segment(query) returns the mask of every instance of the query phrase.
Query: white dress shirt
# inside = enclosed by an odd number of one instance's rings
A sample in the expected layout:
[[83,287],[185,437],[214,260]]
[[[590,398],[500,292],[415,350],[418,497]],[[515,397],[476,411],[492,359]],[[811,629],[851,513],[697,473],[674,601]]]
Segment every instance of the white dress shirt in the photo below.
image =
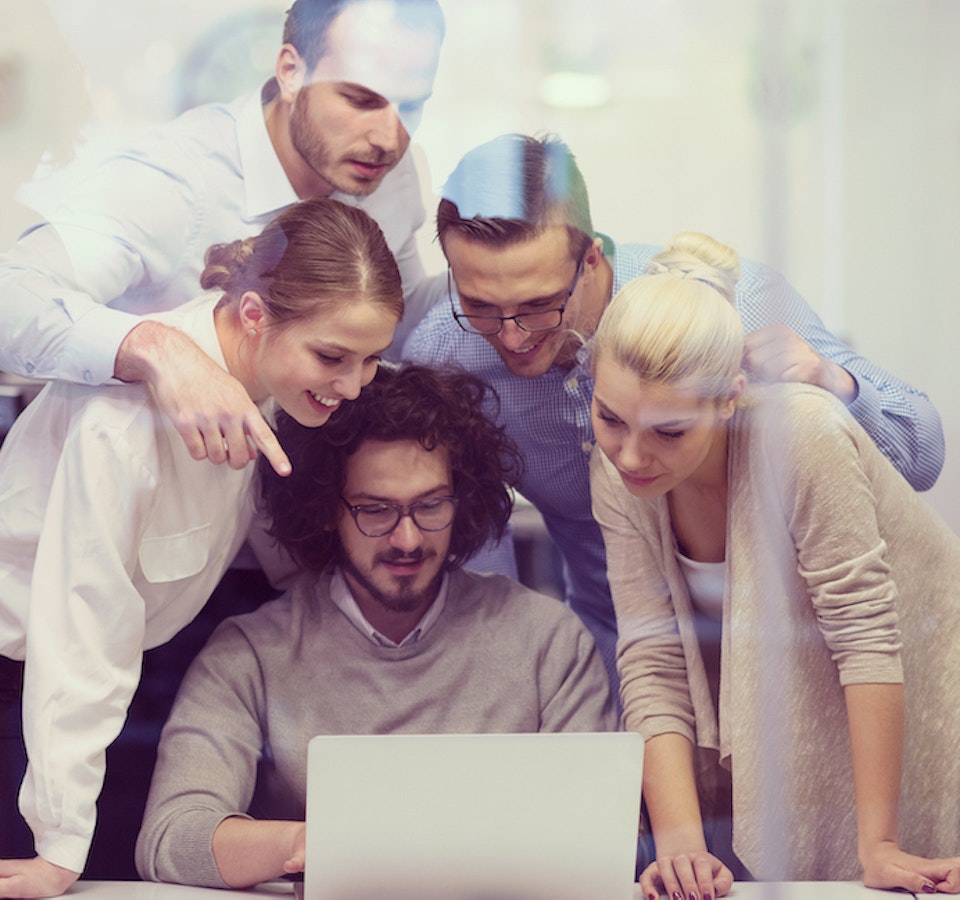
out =
[[[47,220],[26,233],[9,252],[0,257],[0,295],[5,299],[0,325],[0,369],[31,377],[100,385],[112,379],[117,349],[137,321],[129,314],[171,309],[196,295],[207,247],[257,234],[278,211],[298,200],[276,155],[266,128],[259,91],[228,104],[203,105],[146,132],[137,142],[106,157],[65,191],[61,176],[47,198],[40,187],[30,201]],[[372,195],[360,199],[334,193],[335,198],[365,210],[378,222],[401,270],[408,313],[397,333],[397,347],[409,329],[444,292],[444,278],[426,279],[414,237],[425,217],[416,170],[409,152]]]
[[[254,466],[239,471],[191,459],[178,433],[156,409],[148,389],[139,385],[92,387],[55,382],[47,386],[16,422],[0,452],[0,654],[25,660],[23,714],[24,736],[30,761],[20,797],[21,812],[34,832],[37,852],[49,861],[79,872],[83,869],[95,821],[95,804],[102,785],[105,749],[118,734],[139,679],[142,650],[166,642],[200,611],[242,542],[252,514],[250,485]],[[156,316],[188,333],[219,365],[224,365],[211,314],[220,294],[207,294],[174,311]]]

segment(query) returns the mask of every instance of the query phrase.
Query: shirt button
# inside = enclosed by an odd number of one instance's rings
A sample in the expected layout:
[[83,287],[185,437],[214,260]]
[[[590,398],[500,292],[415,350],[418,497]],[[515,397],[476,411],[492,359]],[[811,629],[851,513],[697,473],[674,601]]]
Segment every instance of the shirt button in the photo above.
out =
[[570,391],[574,391],[578,389],[578,380],[576,376],[570,376],[565,383],[566,388]]
[[30,375],[34,373],[36,367],[33,361],[27,361],[25,365],[25,369],[28,375]]
[[86,383],[90,384],[94,381],[92,372],[89,370],[84,370],[82,374],[83,379]]
[[589,454],[593,451],[594,442],[590,441],[584,441],[582,444],[582,449],[585,454]]

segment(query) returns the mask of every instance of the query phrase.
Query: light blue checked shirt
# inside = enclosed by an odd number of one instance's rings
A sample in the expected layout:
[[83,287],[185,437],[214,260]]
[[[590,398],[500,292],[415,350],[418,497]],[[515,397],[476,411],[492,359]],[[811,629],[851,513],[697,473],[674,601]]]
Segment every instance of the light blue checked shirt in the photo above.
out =
[[[576,366],[568,371],[555,366],[541,376],[529,378],[512,375],[487,339],[461,331],[446,304],[438,304],[414,331],[404,347],[404,357],[431,365],[455,363],[484,379],[495,389],[501,401],[496,417],[519,447],[526,465],[519,490],[539,510],[563,558],[566,598],[596,639],[613,684],[617,683],[615,672],[616,623],[606,573],[605,551],[600,530],[592,518],[589,479],[589,458],[594,442],[590,414],[593,385],[584,348],[579,352]],[[747,332],[775,323],[786,324],[820,354],[844,367],[857,381],[858,396],[848,408],[879,447],[918,491],[932,487],[944,463],[944,443],[940,417],[927,396],[862,358],[831,334],[795,289],[780,274],[758,263],[741,259],[741,277],[737,285],[736,304]],[[616,244],[608,239],[605,249],[614,271],[613,293],[645,270],[651,258],[663,248],[650,245]]]

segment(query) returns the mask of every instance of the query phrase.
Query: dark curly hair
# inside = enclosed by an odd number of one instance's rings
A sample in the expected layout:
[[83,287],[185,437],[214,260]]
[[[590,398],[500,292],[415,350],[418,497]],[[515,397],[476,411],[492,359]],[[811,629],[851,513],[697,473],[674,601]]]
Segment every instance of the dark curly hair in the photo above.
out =
[[502,537],[512,509],[512,488],[518,481],[523,467],[519,451],[503,430],[487,416],[497,412],[498,397],[488,384],[458,368],[437,369],[411,364],[396,367],[382,364],[374,380],[362,390],[359,398],[340,407],[322,428],[306,428],[281,412],[277,424],[278,437],[293,465],[292,475],[279,477],[264,457],[259,463],[262,502],[272,521],[270,532],[304,570],[319,571],[339,558],[340,544],[337,528],[343,509],[340,498],[345,483],[347,460],[365,440],[385,441],[416,440],[428,451],[442,445],[449,453],[454,491],[460,502],[452,528],[447,568],[458,568],[490,538]]

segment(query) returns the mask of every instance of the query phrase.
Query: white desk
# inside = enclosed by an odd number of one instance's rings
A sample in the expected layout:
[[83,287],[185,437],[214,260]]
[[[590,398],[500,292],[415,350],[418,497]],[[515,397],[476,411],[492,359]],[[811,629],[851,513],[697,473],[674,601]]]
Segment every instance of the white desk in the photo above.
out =
[[[261,898],[293,897],[292,885],[288,883],[270,883],[251,890],[230,891],[141,882],[84,881],[80,880],[67,892],[67,897],[78,897],[84,900],[231,900],[236,897]],[[818,882],[792,883],[744,883],[736,883],[728,897],[732,900],[883,900],[916,896],[905,893],[894,893],[865,888],[860,883]],[[636,900],[644,900],[638,887],[635,893]]]
[[[918,896],[907,892],[893,892],[868,888],[857,882],[793,882],[789,883],[759,882],[737,882],[728,896],[732,900],[882,900],[893,900]],[[636,898],[640,900],[641,894],[637,891]]]
[[81,879],[72,886],[65,896],[69,898],[77,897],[83,900],[206,900],[242,898],[293,898],[293,885],[288,882],[269,883],[261,885],[254,889],[230,891],[147,882],[99,881],[86,881]]

